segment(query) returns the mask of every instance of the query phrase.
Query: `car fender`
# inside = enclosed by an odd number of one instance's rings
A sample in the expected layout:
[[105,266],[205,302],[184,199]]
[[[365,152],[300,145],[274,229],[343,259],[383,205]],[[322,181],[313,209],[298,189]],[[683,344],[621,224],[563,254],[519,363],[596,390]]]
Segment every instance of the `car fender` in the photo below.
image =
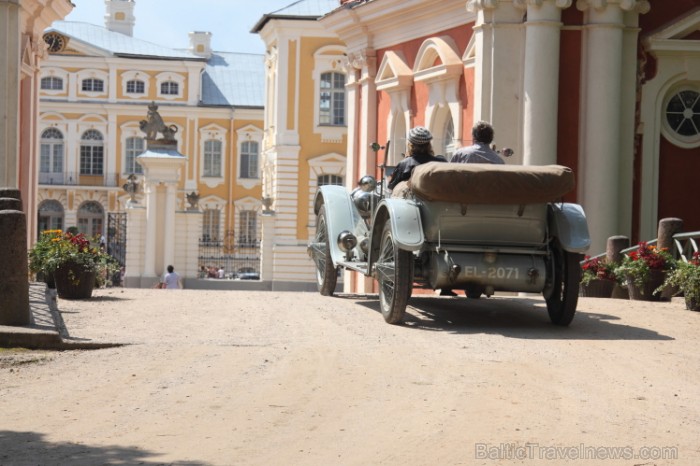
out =
[[344,187],[333,185],[324,185],[319,188],[314,199],[314,211],[317,216],[321,208],[325,204],[326,220],[331,256],[334,266],[345,259],[345,253],[338,247],[337,240],[339,233],[346,231],[351,231],[357,238],[368,237],[368,229],[359,212],[352,201],[350,194]]
[[580,205],[572,203],[557,203],[555,204],[549,204],[549,222],[550,234],[557,238],[563,249],[570,252],[579,253],[584,253],[589,249],[591,242],[588,226],[584,210]]
[[420,249],[424,242],[420,211],[414,200],[384,198],[379,204],[375,213],[372,224],[371,247],[371,254],[372,261],[376,260],[379,250],[383,228],[388,218],[394,239],[400,249],[412,251]]

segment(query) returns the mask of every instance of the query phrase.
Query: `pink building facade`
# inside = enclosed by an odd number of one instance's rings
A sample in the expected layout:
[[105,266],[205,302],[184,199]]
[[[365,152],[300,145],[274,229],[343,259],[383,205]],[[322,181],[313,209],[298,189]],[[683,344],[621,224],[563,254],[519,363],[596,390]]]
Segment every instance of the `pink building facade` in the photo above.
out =
[[[366,173],[377,173],[378,164],[396,165],[405,151],[405,135],[412,126],[424,125],[434,134],[435,151],[449,157],[458,147],[471,144],[471,125],[478,120],[489,120],[496,129],[495,145],[515,149],[507,164],[561,164],[571,167],[577,175],[577,188],[565,200],[582,204],[586,211],[593,240],[592,254],[604,253],[607,237],[624,234],[634,241],[655,238],[659,218],[678,217],[684,219],[686,232],[700,230],[700,214],[691,199],[693,176],[700,168],[700,11],[696,0],[665,2],[658,0],[377,0],[340,2],[344,5],[321,19],[321,23],[346,43],[348,60],[348,184]],[[373,141],[392,143],[386,154],[368,149]]]

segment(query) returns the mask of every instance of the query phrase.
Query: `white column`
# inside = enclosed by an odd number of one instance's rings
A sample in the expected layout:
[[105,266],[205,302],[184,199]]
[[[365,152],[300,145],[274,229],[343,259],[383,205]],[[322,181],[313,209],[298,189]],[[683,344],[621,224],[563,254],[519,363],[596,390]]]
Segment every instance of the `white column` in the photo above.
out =
[[622,113],[622,87],[635,84],[622,81],[624,14],[623,9],[630,11],[640,11],[644,3],[633,0],[598,2],[579,0],[576,7],[585,12],[582,89],[580,171],[580,198],[587,215],[592,241],[591,252],[595,254],[605,250],[607,238],[621,233],[620,211],[617,197],[620,178],[621,123]]
[[358,90],[359,84],[356,77],[357,70],[349,62],[346,66],[347,75],[346,92],[348,114],[347,115],[347,125],[348,129],[347,138],[346,163],[346,177],[345,184],[348,189],[354,188],[356,183],[359,178],[358,175],[359,153],[357,145],[358,143],[358,126],[356,123],[358,120],[358,115],[359,95]]
[[[376,160],[374,151],[370,150],[370,145],[376,141],[376,123],[377,119],[376,104],[376,86],[375,82],[376,72],[376,51],[369,49],[365,49],[361,53],[356,55],[354,66],[360,68],[361,76],[359,82],[361,89],[361,94],[362,98],[361,102],[359,120],[361,122],[359,140],[359,177],[364,176],[366,174],[374,174],[376,170]],[[357,183],[357,178],[347,181]]]
[[143,276],[148,277],[152,277],[156,276],[155,269],[157,238],[157,186],[152,182],[147,182],[144,187],[146,202],[146,243]]
[[270,282],[274,280],[274,269],[273,265],[274,257],[275,231],[275,218],[274,214],[263,214],[261,217],[261,221],[263,233],[263,239],[261,245],[261,280]]
[[[511,147],[516,154],[507,162],[517,164],[522,162],[522,75],[524,48],[523,12],[519,5],[523,2],[518,0],[468,0],[467,9],[477,13],[477,18],[474,28],[476,52],[473,116],[473,121],[486,120],[493,124],[495,131],[495,143],[500,147]],[[470,144],[471,135],[470,131],[463,136],[465,144]]]
[[117,74],[116,64],[110,62],[109,66],[108,79],[108,101],[111,103],[115,103],[117,100],[117,91],[119,87],[119,82]]
[[557,134],[559,63],[561,18],[561,9],[570,7],[572,0],[549,0],[539,1],[529,0],[527,4],[527,16],[525,40],[524,81],[523,150],[523,164],[528,165],[543,165],[557,163]]
[[20,109],[19,94],[21,53],[20,38],[20,27],[19,4],[3,1],[0,5],[0,57],[0,99],[3,103],[0,107],[0,186],[13,187],[19,187],[18,175],[19,171],[19,121]]
[[174,264],[175,250],[175,220],[176,198],[176,187],[175,183],[169,182],[166,185],[165,212],[163,240],[163,246],[164,250],[163,254],[164,266],[171,265],[178,266]]

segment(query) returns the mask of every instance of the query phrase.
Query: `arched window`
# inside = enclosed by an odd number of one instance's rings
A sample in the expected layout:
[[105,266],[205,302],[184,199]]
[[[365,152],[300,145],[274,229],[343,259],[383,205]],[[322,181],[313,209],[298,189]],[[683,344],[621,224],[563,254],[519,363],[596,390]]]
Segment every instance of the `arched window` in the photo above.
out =
[[203,176],[208,177],[221,177],[222,165],[222,145],[221,141],[215,140],[208,140],[204,142],[204,159]]
[[179,95],[179,85],[177,82],[171,81],[161,82],[161,94],[166,95]]
[[100,79],[92,78],[82,79],[81,87],[82,91],[89,92],[104,92],[104,81]]
[[39,237],[41,233],[46,230],[62,230],[64,223],[64,209],[60,202],[53,200],[46,200],[39,205],[38,214],[38,233],[37,237]]
[[63,90],[63,79],[57,77],[51,76],[41,78],[40,86],[42,90]]
[[335,185],[342,186],[344,181],[342,176],[335,175],[331,174],[326,174],[318,176],[317,181],[317,186],[330,185]]
[[341,126],[345,125],[345,75],[341,73],[331,72],[321,73],[320,83],[319,125]]
[[81,139],[80,152],[80,174],[85,175],[103,175],[104,153],[103,135],[98,131],[94,130],[88,130],[83,135]]
[[84,234],[90,238],[103,233],[104,215],[104,208],[97,202],[93,201],[89,201],[82,204],[78,210],[77,215],[77,225],[79,232]]
[[700,133],[700,93],[693,89],[684,89],[677,93],[669,100],[666,110],[666,117],[668,124],[672,131],[683,137],[690,138],[697,137]]
[[64,143],[63,134],[55,128],[48,128],[41,134],[40,153],[40,178],[39,182],[43,184],[63,184],[64,157]]
[[240,165],[240,178],[258,178],[258,166],[259,144],[255,141],[246,141],[241,144]]
[[126,84],[126,93],[131,94],[145,94],[145,83],[140,80],[129,80]]
[[125,168],[124,173],[129,174],[142,174],[143,170],[142,166],[136,162],[136,157],[144,152],[144,139],[141,137],[128,137],[125,142]]

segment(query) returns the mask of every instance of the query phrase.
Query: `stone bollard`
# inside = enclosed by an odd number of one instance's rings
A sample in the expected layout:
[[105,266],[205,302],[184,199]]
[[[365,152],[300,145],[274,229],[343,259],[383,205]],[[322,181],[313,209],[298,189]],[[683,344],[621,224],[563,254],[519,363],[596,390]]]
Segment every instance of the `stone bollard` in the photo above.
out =
[[[620,264],[624,255],[620,252],[629,247],[630,240],[625,236],[613,236],[608,238],[606,248],[606,261],[610,263]],[[616,284],[612,293],[612,298],[619,299],[629,299],[629,295],[627,289],[622,287],[618,284]]]
[[27,247],[27,229],[26,216],[22,210],[21,195],[19,190],[10,188],[0,188],[0,237],[3,241],[0,245],[0,305],[0,325],[18,326],[29,325],[31,321],[29,302],[29,293]]
[[673,251],[674,244],[673,241],[673,236],[678,233],[682,232],[683,228],[683,220],[679,218],[664,218],[659,221],[657,240],[657,247],[660,249],[666,248],[671,254]]
[[[674,245],[673,236],[678,233],[682,232],[683,228],[683,220],[679,218],[664,218],[659,221],[657,243],[657,248],[662,249],[666,249],[673,255]],[[671,300],[672,296],[678,292],[677,288],[666,286],[661,293],[661,300]]]
[[613,236],[608,238],[606,248],[606,259],[609,263],[613,263],[618,264],[622,261],[622,255],[621,251],[629,247],[630,239],[625,236]]

